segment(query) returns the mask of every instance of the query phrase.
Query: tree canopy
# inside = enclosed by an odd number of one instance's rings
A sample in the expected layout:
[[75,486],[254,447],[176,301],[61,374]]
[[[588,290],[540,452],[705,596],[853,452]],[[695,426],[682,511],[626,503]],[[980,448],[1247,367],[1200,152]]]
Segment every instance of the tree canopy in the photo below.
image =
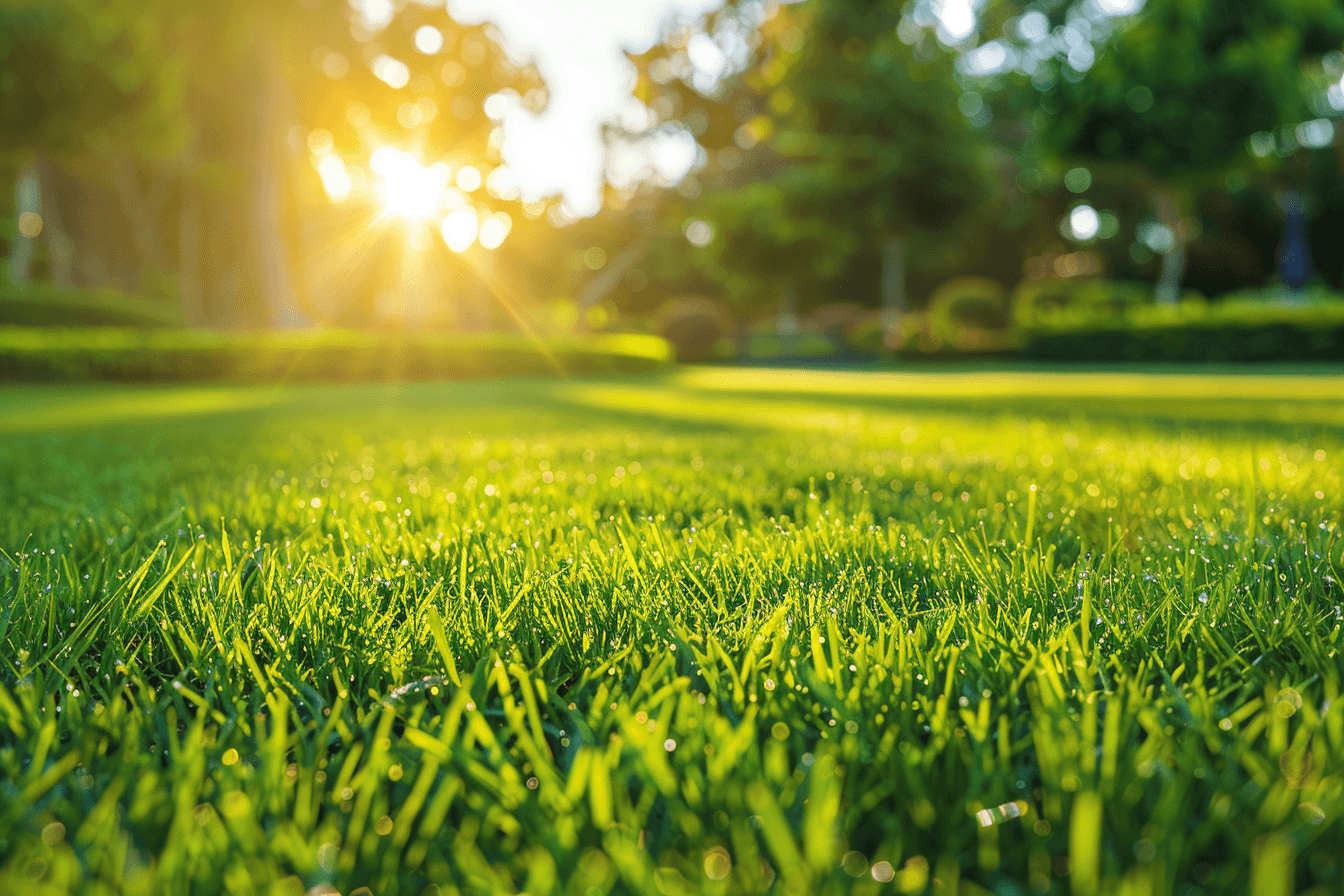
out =
[[1148,0],[1142,14],[1120,24],[1098,49],[1095,63],[1079,77],[1060,77],[1042,99],[1052,110],[1043,129],[1049,145],[1064,156],[1144,166],[1153,176],[1169,181],[1192,178],[1220,178],[1247,159],[1246,142],[1256,132],[1270,131],[1314,117],[1304,91],[1303,63],[1339,47],[1344,38],[1344,7],[1330,0],[1249,0],[1238,4],[1234,15],[1219,0]]

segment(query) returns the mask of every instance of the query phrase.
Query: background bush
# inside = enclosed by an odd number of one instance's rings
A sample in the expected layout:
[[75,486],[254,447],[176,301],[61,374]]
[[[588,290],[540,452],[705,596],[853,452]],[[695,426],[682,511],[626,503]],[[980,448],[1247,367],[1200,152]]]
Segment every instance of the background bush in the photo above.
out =
[[1293,306],[1235,303],[1215,304],[1187,303],[1177,307],[1151,306],[1133,309],[1121,315],[1082,312],[1059,314],[1022,326],[1022,354],[1030,359],[1054,361],[1151,362],[1344,362],[1344,303]]
[[996,281],[979,276],[966,276],[952,279],[941,285],[931,296],[928,312],[930,328],[948,339],[954,339],[959,332],[966,329],[997,331],[1007,329],[1011,322],[1004,287]]
[[720,340],[730,337],[733,331],[730,318],[720,306],[708,299],[690,297],[671,300],[664,304],[657,314],[657,330],[672,348],[678,361],[685,363],[705,362],[716,358],[716,347]]
[[170,328],[184,325],[179,308],[128,295],[115,289],[94,290],[60,286],[50,283],[16,283],[0,274],[0,326],[51,327],[81,327],[104,326],[140,328]]
[[172,331],[0,329],[0,379],[43,382],[114,381],[130,382],[223,381],[263,382],[290,381],[350,382],[456,378],[524,374],[644,371],[656,369],[671,361],[671,349],[660,337],[641,335],[606,335],[547,340],[543,345],[515,334],[375,334],[344,331],[257,334]]
[[[1062,314],[1120,318],[1130,310],[1152,304],[1155,288],[1149,283],[1130,281],[1113,281],[1089,277],[1025,280],[1012,292],[1011,306],[1014,322],[1021,326],[1027,326],[1043,319],[1049,319]],[[1200,298],[1195,294],[1191,294],[1191,299]]]

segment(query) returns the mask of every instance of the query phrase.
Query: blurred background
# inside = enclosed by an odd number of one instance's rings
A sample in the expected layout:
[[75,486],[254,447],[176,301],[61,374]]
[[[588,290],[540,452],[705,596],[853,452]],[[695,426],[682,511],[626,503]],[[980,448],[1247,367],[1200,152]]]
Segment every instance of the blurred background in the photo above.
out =
[[[1085,361],[1344,361],[1344,5],[1328,0],[1190,0],[810,0],[785,4],[750,0],[235,0],[0,0],[0,328],[0,375],[71,376],[79,354],[178,350],[177,361],[106,361],[122,378],[167,378],[189,344],[198,357],[231,333],[362,333],[378,339],[512,334],[538,344],[602,333],[664,336],[682,361],[850,363],[879,359],[1002,358]],[[158,335],[123,343],[89,341],[90,326]]]

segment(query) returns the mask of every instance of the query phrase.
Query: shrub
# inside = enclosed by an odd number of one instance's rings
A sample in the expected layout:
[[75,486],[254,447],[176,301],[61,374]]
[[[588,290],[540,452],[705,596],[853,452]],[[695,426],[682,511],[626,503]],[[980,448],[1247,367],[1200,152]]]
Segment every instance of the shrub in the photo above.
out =
[[747,342],[746,354],[749,359],[760,360],[809,358],[821,358],[833,356],[835,352],[835,347],[832,341],[823,336],[810,333],[801,333],[790,337],[768,334],[753,335]]
[[542,345],[517,334],[370,334],[345,331],[251,334],[186,331],[66,330],[0,329],[0,380],[71,382],[101,380],[134,382],[213,381],[267,382],[284,381],[346,382],[445,379],[522,374],[620,372],[658,369],[672,358],[668,345],[658,337],[626,334],[549,340]]
[[1010,324],[1005,291],[1002,285],[992,279],[975,276],[963,276],[944,282],[932,295],[928,311],[931,329],[943,335],[945,340],[955,341],[958,334],[964,330],[999,331],[1006,329]]
[[885,354],[891,350],[884,344],[883,319],[880,313],[872,312],[855,322],[846,332],[845,336],[848,346],[858,353],[875,356]]
[[701,298],[681,298],[666,302],[658,312],[658,332],[671,346],[678,361],[685,363],[697,363],[715,359],[717,344],[730,335],[732,329],[728,315],[720,306],[710,300]]
[[1323,286],[1310,286],[1299,291],[1292,291],[1280,284],[1267,287],[1237,290],[1220,296],[1220,303],[1255,305],[1308,305],[1344,302],[1344,294],[1333,292]]
[[0,276],[0,326],[53,327],[89,327],[104,326],[146,328],[162,328],[181,327],[183,322],[179,309],[131,296],[114,289],[93,290],[60,286],[49,283],[16,283]]
[[1061,314],[1084,313],[1094,316],[1121,316],[1130,309],[1153,302],[1154,288],[1151,284],[1128,281],[1111,281],[1095,278],[1059,278],[1024,281],[1014,290],[1011,303],[1013,320],[1020,325],[1026,325]]
[[1292,306],[1235,303],[1205,304],[1187,303],[1177,307],[1146,306],[1118,315],[1061,314],[1022,328],[1023,354],[1032,359],[1064,361],[1255,362],[1344,362],[1344,303]]
[[846,333],[871,314],[868,310],[857,304],[849,302],[824,304],[812,311],[805,320],[804,329],[830,339],[834,345],[839,346],[845,342]]

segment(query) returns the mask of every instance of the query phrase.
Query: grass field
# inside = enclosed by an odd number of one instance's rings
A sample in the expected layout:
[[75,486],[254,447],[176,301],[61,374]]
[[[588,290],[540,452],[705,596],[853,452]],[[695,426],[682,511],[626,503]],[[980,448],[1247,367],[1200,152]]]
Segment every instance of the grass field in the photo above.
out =
[[0,894],[190,894],[830,894],[1336,894],[1344,892],[1344,711],[1341,648],[1344,385],[1336,375],[878,374],[694,369],[642,380],[526,380],[394,387],[0,388]]

